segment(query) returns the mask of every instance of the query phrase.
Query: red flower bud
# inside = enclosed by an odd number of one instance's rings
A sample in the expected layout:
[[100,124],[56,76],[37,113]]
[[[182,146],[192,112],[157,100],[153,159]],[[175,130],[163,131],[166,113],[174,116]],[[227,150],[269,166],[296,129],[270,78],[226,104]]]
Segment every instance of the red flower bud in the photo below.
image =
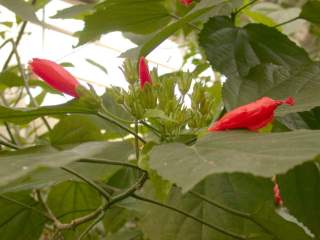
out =
[[230,129],[248,129],[252,131],[255,131],[266,126],[273,120],[274,116],[274,112],[278,106],[284,104],[293,105],[295,100],[291,97],[288,97],[285,101],[279,100],[274,100],[268,97],[263,97],[256,101],[243,106],[241,106],[227,113],[219,120],[212,125],[208,130],[211,131],[222,131]]
[[180,0],[181,3],[186,6],[191,5],[193,0]]
[[139,61],[139,76],[141,89],[143,89],[145,84],[151,84],[152,82],[151,76],[149,71],[147,63],[144,57],[141,57]]
[[80,84],[70,73],[61,66],[54,62],[49,60],[44,59],[34,58],[29,64],[30,67],[33,72],[34,73],[42,79],[49,85],[55,89],[61,92],[65,93],[74,97],[79,97],[76,91],[76,89]]
[[274,195],[274,199],[276,206],[281,206],[283,205],[283,201],[281,197],[279,186],[277,182],[276,181],[273,189]]

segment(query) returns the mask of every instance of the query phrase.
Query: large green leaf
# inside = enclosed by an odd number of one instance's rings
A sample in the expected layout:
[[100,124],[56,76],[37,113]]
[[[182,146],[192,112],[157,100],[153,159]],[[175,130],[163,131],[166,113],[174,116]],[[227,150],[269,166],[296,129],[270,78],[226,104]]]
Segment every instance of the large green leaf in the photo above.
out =
[[271,64],[265,64],[254,67],[246,77],[239,78],[235,77],[230,77],[224,86],[223,92],[225,104],[228,109],[243,105],[256,100],[264,96],[268,96],[277,99],[284,99],[291,95],[295,100],[295,106],[286,107],[288,106],[282,107],[275,113],[278,115],[284,115],[291,112],[301,112],[310,110],[315,107],[320,105],[320,100],[318,94],[320,90],[320,63],[313,63],[290,69]]
[[121,55],[123,57],[129,57],[133,59],[139,59],[140,56],[147,56],[153,50],[169,37],[188,23],[198,18],[202,15],[210,11],[210,10],[215,7],[211,6],[213,7],[208,7],[202,8],[181,18],[175,22],[164,28],[156,33],[146,37],[143,42],[140,46],[129,50]]
[[308,0],[303,6],[300,14],[300,18],[302,18],[314,23],[320,23],[320,13],[319,15],[320,9],[320,1],[318,0]]
[[276,29],[260,24],[249,24],[242,28],[235,27],[231,19],[227,17],[213,17],[205,25],[200,35],[200,44],[205,50],[207,56],[214,69],[222,73],[228,77],[237,77],[246,76],[249,72],[251,68],[264,63],[271,63],[288,67],[294,67],[311,62],[306,52],[291,41],[284,35]]
[[233,172],[239,172],[250,173],[261,176],[270,177],[276,174],[283,173],[293,167],[306,161],[313,160],[320,152],[320,131],[299,130],[298,131],[283,133],[254,133],[246,131],[236,131],[212,133],[201,139],[194,145],[190,147],[182,144],[174,143],[157,146],[151,151],[150,162],[150,166],[158,172],[163,177],[182,187],[184,192],[188,191],[195,185],[207,176],[214,173]]
[[224,86],[223,93],[224,102],[227,110],[251,101],[255,100],[259,97],[269,95],[280,98],[284,98],[290,95],[297,98],[297,106],[287,110],[292,112],[300,110],[305,111],[315,106],[318,106],[316,90],[312,92],[318,82],[314,78],[318,75],[319,67],[316,63],[313,64],[304,50],[291,41],[284,35],[276,29],[260,24],[249,24],[242,28],[235,27],[229,17],[216,17],[211,19],[205,25],[203,30],[200,34],[200,44],[205,50],[207,56],[214,69],[224,74],[228,79]]
[[283,198],[285,206],[289,209],[290,213],[292,214],[300,221],[318,238],[320,237],[320,204],[320,163],[316,161],[317,162],[312,162],[306,163],[291,170],[285,175],[282,175],[277,178],[279,183],[282,198]]
[[[217,226],[226,231],[232,232],[242,236],[246,239],[268,240],[275,239],[294,239],[298,240],[307,239],[312,239],[304,233],[303,229],[293,223],[287,221],[277,214],[276,210],[273,203],[272,187],[272,182],[266,179],[254,177],[250,175],[240,174],[219,174],[207,178],[196,187],[194,191],[219,204],[243,213],[249,215],[252,220],[235,215],[213,206],[207,202],[189,193],[182,195],[176,188],[171,194],[167,202],[171,206],[173,206]],[[227,236],[220,232],[216,231],[180,214],[174,212],[157,206],[148,205],[148,213],[143,220],[142,227],[147,236],[153,240],[169,240],[173,239],[178,240],[223,240],[240,239]]]
[[[77,178],[72,176],[61,169],[45,167],[43,165],[30,173],[18,178],[18,179],[13,181],[6,185],[1,187],[1,192],[27,190],[37,188],[41,188],[50,186],[58,181],[73,179],[77,180]],[[121,167],[117,166],[86,163],[74,162],[67,165],[69,167],[73,169],[79,173],[90,178],[94,180],[105,181],[112,177]],[[113,143],[104,143],[106,148],[102,152],[95,156],[107,160],[123,162],[127,162],[130,154],[134,151],[132,146],[125,142],[115,142]],[[30,159],[30,164],[32,164],[32,159]]]
[[50,18],[55,18],[68,19],[77,18],[81,17],[81,16],[92,12],[95,6],[95,4],[78,4],[58,11],[55,15]]
[[80,100],[72,100],[64,104],[51,106],[49,106],[30,109],[16,108],[12,108],[0,106],[0,120],[16,123],[23,124],[28,123],[33,120],[39,117],[43,116],[47,116],[62,115],[72,113],[95,114],[96,110],[88,105],[84,102]]
[[123,31],[144,34],[150,33],[155,31],[169,22],[171,18],[163,4],[163,0],[110,0],[98,5],[96,12],[85,17],[85,28],[80,33],[79,44],[83,44],[89,41],[97,40],[102,34],[114,31]]
[[[43,230],[43,228],[47,219],[41,214],[42,209],[38,202],[37,202],[31,197],[31,193],[28,191],[21,192],[13,193],[8,193],[0,195],[0,212],[1,216],[0,223],[0,238],[4,240],[14,239],[17,240],[38,240]],[[26,206],[19,205],[18,203],[25,205]],[[27,208],[27,206],[31,208]]]
[[23,0],[0,0],[0,5],[2,5],[12,11],[18,16],[22,18],[23,20],[38,23],[39,21],[32,6],[28,3]]
[[[86,215],[94,211],[101,205],[101,198],[98,192],[91,187],[85,183],[73,181],[66,181],[55,186],[51,188],[47,199],[48,205],[54,214],[59,217],[60,221],[64,223],[70,223],[73,219],[81,217]],[[65,240],[72,240],[77,238],[86,228],[90,222],[79,226],[77,228],[62,232]]]
[[66,165],[80,159],[94,157],[99,157],[108,159],[108,154],[109,150],[114,151],[111,149],[117,145],[113,143],[103,142],[87,142],[79,145],[65,150],[59,150],[49,146],[39,146],[13,152],[0,152],[0,162],[3,167],[0,170],[0,177],[1,185],[7,184],[12,181],[31,173],[35,170],[41,167],[50,167],[54,168]]

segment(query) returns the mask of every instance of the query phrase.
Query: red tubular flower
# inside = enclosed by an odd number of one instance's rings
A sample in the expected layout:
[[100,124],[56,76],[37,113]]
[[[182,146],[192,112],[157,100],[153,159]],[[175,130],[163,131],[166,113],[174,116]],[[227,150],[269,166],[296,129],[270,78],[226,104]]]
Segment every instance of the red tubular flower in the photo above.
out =
[[186,6],[191,5],[193,0],[180,0],[181,3]]
[[241,106],[227,113],[219,120],[212,125],[208,130],[211,131],[222,131],[230,129],[248,129],[252,131],[255,131],[266,126],[273,120],[274,116],[274,112],[278,106],[283,104],[294,105],[294,99],[291,97],[289,97],[285,100],[274,100],[268,97],[263,97],[256,101],[243,106]]
[[144,57],[141,57],[139,61],[139,76],[141,89],[143,89],[145,84],[150,84],[152,83],[152,79],[149,71],[147,63]]
[[273,189],[274,195],[274,199],[276,206],[281,206],[283,205],[283,201],[281,196],[279,186],[277,182],[276,181]]
[[66,94],[70,95],[74,97],[79,97],[77,91],[76,93],[76,89],[80,84],[70,73],[61,66],[54,62],[49,60],[44,59],[34,58],[30,63],[29,61],[29,65],[32,71],[49,85],[55,89]]

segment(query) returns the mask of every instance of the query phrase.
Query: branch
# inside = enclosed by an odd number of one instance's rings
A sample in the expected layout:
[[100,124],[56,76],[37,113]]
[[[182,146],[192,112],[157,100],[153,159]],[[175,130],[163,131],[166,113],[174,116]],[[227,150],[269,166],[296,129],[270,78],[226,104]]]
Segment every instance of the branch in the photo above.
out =
[[106,207],[105,203],[98,208],[94,211],[87,215],[77,218],[73,220],[69,223],[62,223],[53,213],[42,197],[40,190],[36,190],[37,197],[39,201],[43,207],[45,209],[47,218],[51,220],[56,228],[59,230],[62,230],[73,229],[78,226],[82,224],[86,223],[97,218],[102,213],[104,213]]
[[297,17],[290,19],[284,22],[278,24],[272,27],[277,28],[286,24],[290,23],[299,19],[301,18],[298,16]]
[[17,150],[21,148],[15,144],[7,142],[0,140],[0,145],[7,146],[5,147],[11,148]]
[[155,201],[151,199],[145,198],[141,196],[134,194],[132,194],[132,197],[139,200],[153,204],[164,208],[168,209],[192,219],[202,224],[219,232],[223,234],[234,238],[240,240],[245,240],[247,239],[246,236],[236,234],[236,233],[225,230],[222,228],[218,226],[208,223],[203,220],[175,207],[171,206]]
[[85,159],[81,159],[76,162],[80,162],[85,163],[102,164],[111,165],[127,167],[139,170],[140,171],[146,171],[142,169],[135,165],[128,163],[121,162],[117,161],[106,160],[97,158],[87,158]]
[[243,10],[252,5],[259,0],[254,0],[250,2],[249,3],[244,5],[237,10],[233,13],[233,16],[235,16]]
[[107,192],[100,186],[93,181],[85,177],[73,170],[66,167],[61,167],[61,169],[79,178],[88,184],[95,189],[109,202],[110,200],[110,196],[108,192]]
[[110,118],[102,113],[98,112],[96,115],[105,120],[117,126],[131,134],[135,137],[137,137],[141,142],[145,144],[146,142],[145,140],[129,128],[124,125],[123,125],[120,123]]

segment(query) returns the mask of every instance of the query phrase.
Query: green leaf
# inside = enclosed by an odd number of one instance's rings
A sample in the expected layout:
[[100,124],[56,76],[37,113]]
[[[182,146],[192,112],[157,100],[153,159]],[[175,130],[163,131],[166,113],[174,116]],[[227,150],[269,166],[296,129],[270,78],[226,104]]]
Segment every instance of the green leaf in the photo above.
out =
[[104,229],[106,234],[118,232],[125,224],[133,218],[134,214],[126,209],[121,207],[115,206],[107,211],[103,220]]
[[[62,181],[72,179],[77,180],[79,179],[57,168],[45,167],[42,165],[31,172],[22,176],[6,185],[1,187],[0,191],[3,192],[14,191],[29,190],[37,188],[42,188],[50,186],[54,184],[58,181]],[[66,165],[73,169],[81,174],[94,180],[101,181],[106,181],[110,179],[114,174],[118,172],[121,168],[120,166],[106,165],[88,163],[73,162]],[[129,155],[133,153],[133,147],[129,144],[125,142],[114,142],[112,143],[100,143],[105,145],[104,150],[97,155],[94,156],[100,158],[107,160],[123,162],[127,162]],[[33,159],[29,159],[29,164],[32,164]],[[66,146],[59,145],[60,148],[65,148]],[[0,160],[1,163],[1,157]]]
[[140,56],[146,56],[159,45],[165,40],[188,23],[198,18],[202,15],[210,11],[213,7],[204,7],[206,8],[202,8],[195,12],[185,16],[181,18],[175,22],[167,26],[161,30],[156,33],[149,36],[144,39],[144,43],[140,46],[136,48],[130,49],[126,52],[122,54],[121,53],[121,57],[129,57],[133,59],[139,59]]
[[85,28],[80,32],[79,45],[83,44],[89,41],[97,40],[102,34],[115,31],[120,31],[131,32],[141,34],[147,34],[155,31],[169,22],[171,18],[163,4],[163,0],[154,0],[150,2],[150,0],[110,0],[98,5],[96,12],[85,17]]
[[[29,240],[38,240],[40,237],[47,219],[41,214],[42,210],[40,204],[31,197],[31,193],[28,191],[21,192],[0,194],[0,212],[1,216],[0,225],[0,233],[1,239]],[[31,207],[29,208],[17,204],[17,202],[25,205]]]
[[320,237],[320,204],[319,206],[320,198],[320,165],[318,161],[306,163],[291,170],[285,175],[282,175],[277,177],[281,193],[281,195],[285,205],[288,209],[291,214],[292,214],[301,222],[318,238]]
[[[276,210],[273,203],[272,184],[270,180],[265,179],[243,174],[218,174],[207,178],[195,187],[194,191],[219,204],[242,213],[250,216],[253,221],[246,218],[235,215],[213,206],[198,197],[189,193],[182,195],[177,189],[173,189],[167,202],[168,205],[173,206],[219,227],[226,231],[232,232],[238,235],[246,236],[244,239],[270,240],[273,239],[293,239],[297,240],[310,239],[299,226],[287,221],[277,214]],[[142,221],[142,228],[145,234],[149,239],[156,240],[204,240],[208,239],[217,240],[228,240],[235,239],[203,225],[193,220],[182,215],[166,209],[146,203],[148,212]]]
[[320,152],[320,143],[318,140],[320,136],[320,131],[299,130],[298,131],[283,133],[254,133],[246,131],[236,131],[212,133],[201,139],[194,145],[190,147],[182,144],[174,143],[154,147],[150,156],[150,167],[154,169],[163,177],[181,187],[185,193],[207,176],[214,173],[235,172],[240,172],[249,173],[260,176],[271,177],[276,174],[283,173],[295,166],[307,161],[313,160]]
[[299,17],[309,21],[313,23],[320,23],[320,14],[319,16],[320,8],[320,1],[318,0],[308,0],[303,6]]
[[23,0],[0,0],[0,5],[2,5],[7,8],[13,12],[18,16],[22,18],[23,20],[32,22],[37,23],[39,22],[32,6],[28,3]]
[[294,112],[301,112],[310,110],[315,107],[320,105],[318,94],[320,90],[320,63],[313,63],[305,65],[298,66],[294,69],[290,69],[271,64],[260,65],[251,69],[249,73],[246,77],[238,78],[230,77],[224,86],[223,92],[225,105],[229,110],[256,100],[264,96],[268,96],[277,99],[284,99],[290,96],[294,98],[296,102],[294,106],[282,106],[275,114],[279,116]]
[[63,9],[64,10],[60,10],[53,16],[51,18],[70,19],[77,18],[80,16],[82,16],[91,12],[93,12],[92,11],[96,5],[94,4],[79,4]]
[[[59,217],[60,221],[64,223],[69,223],[76,218],[84,216],[96,210],[101,204],[101,198],[98,192],[91,187],[87,184],[82,182],[71,181],[67,181],[59,184],[51,188],[48,197],[47,202],[49,207],[55,215]],[[64,239],[69,240],[77,239],[82,232],[87,228],[90,222],[83,224],[74,229],[63,232]]]
[[103,72],[107,75],[108,75],[108,70],[102,65],[98,63],[93,60],[86,58],[85,60],[89,63],[97,68]]
[[131,240],[135,239],[139,240],[142,238],[140,238],[142,234],[141,231],[134,229],[125,229],[127,230],[120,231],[106,238],[106,240]]
[[13,152],[0,152],[0,162],[3,167],[0,170],[0,185],[6,185],[12,181],[32,173],[36,170],[44,167],[55,168],[66,165],[78,160],[86,158],[102,156],[100,157],[107,159],[108,157],[107,155],[109,151],[113,152],[112,147],[118,146],[112,143],[104,142],[87,142],[74,147],[59,151],[55,148],[48,146],[41,146],[33,147]]
[[103,120],[95,116],[80,115],[76,114],[78,115],[67,116],[61,119],[59,123],[55,125],[53,129],[49,133],[49,137],[53,145],[62,144],[71,144],[92,141],[98,141],[107,140],[110,136],[109,131],[113,132],[113,127],[108,124]]
[[249,24],[242,28],[235,27],[231,19],[227,17],[213,17],[205,25],[199,37],[200,44],[205,50],[207,56],[213,68],[218,71],[229,77],[238,77],[245,76],[249,73],[251,68],[264,63],[270,63],[291,68],[306,64],[311,62],[306,52],[291,41],[287,37],[277,30],[261,24]]
[[261,23],[267,26],[271,26],[270,27],[277,25],[277,23],[270,17],[262,13],[257,11],[245,10],[244,12],[246,16],[247,16],[255,22],[257,23]]
[[86,102],[80,100],[74,99],[64,104],[51,106],[41,107],[32,109],[16,108],[12,108],[0,106],[0,120],[16,123],[23,124],[28,123],[33,120],[39,117],[44,116],[49,116],[69,114],[73,113],[74,114],[78,113],[79,114],[83,113],[84,114],[95,114],[96,110],[88,105]]

